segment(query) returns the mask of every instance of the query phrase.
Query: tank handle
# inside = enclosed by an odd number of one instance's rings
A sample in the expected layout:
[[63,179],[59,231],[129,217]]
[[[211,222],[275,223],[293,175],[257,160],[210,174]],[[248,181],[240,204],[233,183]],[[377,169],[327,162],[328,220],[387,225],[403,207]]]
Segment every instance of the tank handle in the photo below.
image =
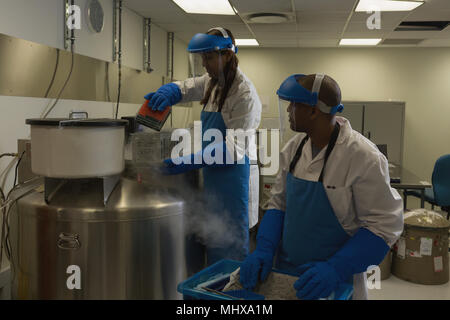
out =
[[76,250],[80,248],[81,244],[79,240],[79,234],[75,234],[67,233],[64,232],[59,234],[58,244],[57,242],[59,248],[65,250]]

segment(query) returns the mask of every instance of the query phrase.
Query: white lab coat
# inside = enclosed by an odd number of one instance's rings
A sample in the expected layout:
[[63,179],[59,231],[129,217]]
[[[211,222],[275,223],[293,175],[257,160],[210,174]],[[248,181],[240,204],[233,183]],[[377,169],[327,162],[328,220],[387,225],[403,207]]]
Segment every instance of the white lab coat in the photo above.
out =
[[[331,205],[341,226],[350,236],[354,235],[359,228],[364,227],[384,239],[390,247],[396,242],[403,230],[403,212],[402,199],[396,190],[391,187],[387,160],[374,144],[359,133],[351,128],[349,121],[342,117],[336,117],[341,129],[335,146],[327,161],[324,173],[324,186]],[[271,197],[266,208],[286,211],[286,177],[289,170],[289,166],[305,134],[299,133],[287,142],[280,155],[280,170],[273,188]],[[316,157],[312,160],[311,139],[307,140],[301,156],[294,170],[293,175],[298,178],[311,181],[318,181],[324,162],[326,147],[322,149]],[[353,299],[367,299],[366,273],[354,275],[354,294]]]
[[[238,140],[233,149],[231,149],[235,142],[227,136],[226,139],[227,146],[231,146],[229,150],[236,150],[236,159],[239,160],[245,153],[252,162],[256,162],[257,158],[256,137],[256,131],[259,126],[261,117],[262,105],[255,88],[251,81],[238,68],[236,74],[234,81],[229,91],[221,112],[225,124],[227,129],[242,129],[248,139],[248,146],[240,145]],[[203,97],[207,89],[210,78],[208,74],[203,75],[203,76],[175,82],[180,88],[182,95],[182,102],[196,101],[200,101]],[[249,229],[257,224],[258,220],[259,180],[259,171],[257,165],[251,165],[250,170],[249,193]],[[203,111],[214,112],[218,112],[218,104],[212,102],[215,93],[214,89]]]

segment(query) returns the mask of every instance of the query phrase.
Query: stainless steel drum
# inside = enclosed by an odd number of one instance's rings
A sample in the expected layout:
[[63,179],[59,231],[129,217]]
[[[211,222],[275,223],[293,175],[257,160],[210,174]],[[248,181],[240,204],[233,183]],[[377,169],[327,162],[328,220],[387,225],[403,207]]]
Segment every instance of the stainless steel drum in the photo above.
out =
[[186,278],[185,245],[183,227],[185,203],[174,190],[141,184],[136,181],[122,177],[116,185],[105,206],[101,180],[91,179],[62,180],[51,195],[51,200],[46,204],[42,179],[32,185],[26,185],[13,192],[12,198],[18,198],[11,210],[9,239],[12,249],[12,270],[13,276],[12,299],[176,299],[181,297],[176,290],[177,284]]

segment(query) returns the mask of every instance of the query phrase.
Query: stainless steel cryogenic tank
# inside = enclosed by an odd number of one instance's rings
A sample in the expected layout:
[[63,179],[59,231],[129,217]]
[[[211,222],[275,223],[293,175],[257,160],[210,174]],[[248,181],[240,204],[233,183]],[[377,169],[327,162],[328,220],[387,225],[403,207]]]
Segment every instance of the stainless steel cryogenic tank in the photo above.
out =
[[[115,154],[114,163],[120,164],[113,175],[84,175],[85,165],[74,173],[66,158],[57,156],[60,149],[54,145],[48,165],[52,168],[64,168],[62,175],[55,169],[55,174],[37,178],[15,188],[11,193],[10,199],[12,203],[8,212],[8,231],[7,242],[12,274],[12,290],[11,295],[13,299],[178,299],[177,284],[187,278],[187,271],[197,264],[194,271],[203,266],[201,258],[193,257],[185,237],[186,195],[198,188],[198,179],[180,176],[171,178],[161,176],[148,161],[149,154],[161,154],[160,136],[151,134],[138,135],[142,145],[136,144],[135,152],[142,155],[144,164],[134,159],[125,163],[123,158],[123,141],[116,147],[122,151]],[[78,157],[90,168],[101,168],[102,162],[110,160],[108,155],[93,155],[88,139],[107,142],[116,136],[100,136],[110,127],[125,134],[122,121],[103,119],[96,120],[34,119],[26,121],[37,129],[50,133],[57,132],[63,150],[69,150],[71,145],[80,147],[71,157]],[[46,141],[32,134],[31,152],[39,154],[42,150],[33,150],[35,146],[45,145]],[[75,135],[65,134],[74,130],[80,133]],[[150,159],[155,163],[161,163],[159,159]],[[122,165],[126,169],[121,172]]]
[[[45,203],[44,195],[39,188],[39,184],[17,201],[10,215],[10,231],[12,250],[12,268],[13,276],[12,299],[175,299],[180,298],[176,291],[177,284],[186,278],[186,268],[183,225],[184,202],[175,196],[175,192],[161,192],[155,187],[141,185],[137,182],[125,178],[121,178],[111,195],[106,206],[103,205],[103,197],[98,191],[98,184],[90,179],[76,182],[70,182],[62,186],[49,204]],[[23,193],[19,188],[16,195]]]

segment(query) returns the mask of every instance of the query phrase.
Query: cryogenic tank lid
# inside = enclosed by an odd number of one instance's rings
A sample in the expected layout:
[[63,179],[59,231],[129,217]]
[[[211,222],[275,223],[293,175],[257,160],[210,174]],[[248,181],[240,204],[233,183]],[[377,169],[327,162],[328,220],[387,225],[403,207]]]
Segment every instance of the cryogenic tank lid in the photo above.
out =
[[129,122],[126,120],[106,119],[78,119],[58,118],[54,118],[42,119],[36,118],[38,119],[26,119],[26,124],[32,125],[51,126],[74,127],[109,127],[126,126]]

